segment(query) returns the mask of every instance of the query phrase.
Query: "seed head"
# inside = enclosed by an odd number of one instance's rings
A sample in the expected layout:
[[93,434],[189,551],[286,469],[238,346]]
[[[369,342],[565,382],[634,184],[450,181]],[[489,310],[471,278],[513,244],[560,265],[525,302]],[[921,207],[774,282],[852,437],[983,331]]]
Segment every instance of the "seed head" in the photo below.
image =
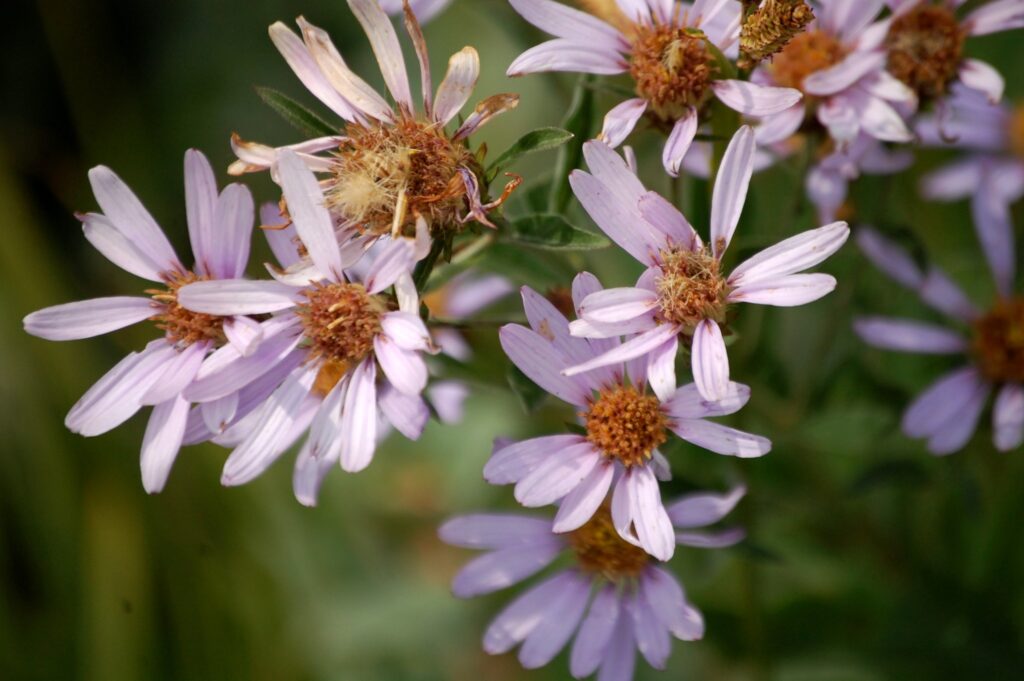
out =
[[766,0],[764,3],[745,16],[740,35],[741,58],[738,65],[742,68],[751,68],[759,62],[779,52],[792,40],[799,35],[814,18],[813,10],[802,0]]
[[656,281],[655,285],[658,296],[660,317],[665,321],[680,325],[685,333],[691,333],[702,320],[709,319],[719,322],[726,321],[728,286],[719,271],[719,261],[704,249],[692,251],[685,248],[661,252],[661,275]]

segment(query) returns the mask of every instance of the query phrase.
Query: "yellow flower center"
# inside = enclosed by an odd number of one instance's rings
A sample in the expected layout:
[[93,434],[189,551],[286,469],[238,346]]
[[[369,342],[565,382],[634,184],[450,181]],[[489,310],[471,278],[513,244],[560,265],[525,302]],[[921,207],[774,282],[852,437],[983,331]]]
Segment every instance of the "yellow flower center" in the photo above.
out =
[[585,419],[588,440],[607,457],[616,459],[627,467],[644,464],[651,459],[655,449],[667,440],[666,428],[667,418],[656,396],[642,394],[633,387],[619,386],[601,392],[587,412],[581,414]]
[[660,317],[665,321],[681,325],[685,333],[691,333],[702,320],[709,319],[719,322],[726,321],[728,287],[724,278],[720,273],[718,261],[705,249],[696,252],[684,249],[661,252],[661,276],[656,280]]
[[328,393],[347,371],[351,367],[358,363],[372,352],[374,339],[381,331],[381,317],[388,307],[380,296],[371,296],[361,284],[333,284],[317,285],[304,291],[307,302],[297,308],[304,330],[304,334],[311,347],[311,357],[321,359],[322,363],[313,390],[323,394]]
[[166,275],[167,289],[149,289],[145,291],[160,307],[162,311],[150,318],[160,330],[164,331],[169,341],[177,345],[186,346],[202,341],[212,341],[216,344],[222,344],[226,340],[223,330],[223,317],[190,311],[179,304],[177,296],[179,289],[187,284],[210,279],[191,272],[173,272]]
[[710,86],[717,69],[714,57],[707,48],[703,39],[689,34],[685,28],[661,24],[652,26],[637,26],[633,42],[629,71],[635,83],[637,94],[649,103],[649,111],[658,122],[667,125],[682,117],[688,107],[700,108],[711,95]]
[[479,170],[479,165],[470,151],[462,144],[451,140],[440,125],[404,117],[394,123],[349,124],[345,131],[346,139],[337,149],[332,180],[325,193],[327,204],[340,220],[354,223],[361,232],[379,235],[391,233],[414,234],[416,215],[422,215],[435,230],[460,229],[458,218],[465,210],[464,183],[458,171],[459,166]]
[[972,348],[980,369],[985,376],[994,382],[1024,382],[1024,297],[1000,301],[985,315],[975,322]]
[[612,581],[638,576],[648,564],[650,557],[644,550],[625,541],[618,533],[614,526],[608,506],[603,504],[594,514],[588,522],[568,535],[568,541],[582,570],[603,576]]
[[890,73],[914,90],[923,98],[937,98],[946,94],[949,86],[955,79],[961,62],[963,46],[967,34],[960,25],[952,9],[944,5],[922,4],[895,18],[892,23],[885,41],[888,52],[888,69]]
[[1015,107],[1012,112],[1009,120],[1008,137],[1010,150],[1019,158],[1024,159],[1024,103]]
[[768,69],[776,83],[780,86],[798,89],[802,91],[804,79],[811,74],[828,68],[838,63],[846,55],[846,51],[838,39],[831,34],[821,30],[814,30],[797,35],[777,54],[773,58]]

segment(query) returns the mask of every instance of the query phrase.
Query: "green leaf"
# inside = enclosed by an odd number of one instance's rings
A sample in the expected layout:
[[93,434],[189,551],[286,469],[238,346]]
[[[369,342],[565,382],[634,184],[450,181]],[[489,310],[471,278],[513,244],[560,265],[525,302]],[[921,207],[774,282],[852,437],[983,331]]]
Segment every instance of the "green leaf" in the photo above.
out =
[[492,180],[497,174],[500,169],[511,165],[520,158],[528,154],[559,147],[573,138],[573,133],[556,127],[545,127],[528,132],[502,153],[489,167],[487,171],[488,181]]
[[549,212],[562,213],[571,199],[571,191],[568,180],[569,173],[580,165],[582,158],[582,143],[591,137],[594,114],[594,93],[590,85],[592,78],[585,75],[580,78],[576,86],[569,110],[563,122],[563,127],[574,135],[574,139],[559,150],[550,191],[548,203]]
[[611,244],[608,239],[602,235],[587,231],[573,225],[560,215],[550,214],[534,214],[504,224],[499,237],[506,241],[538,248],[553,250],[592,250],[606,247]]
[[531,413],[535,411],[546,396],[546,392],[534,383],[514,365],[510,364],[506,375],[509,386],[520,402],[526,412]]
[[339,130],[312,111],[284,94],[270,88],[259,86],[255,88],[258,96],[278,114],[299,131],[312,137],[330,136],[339,134]]

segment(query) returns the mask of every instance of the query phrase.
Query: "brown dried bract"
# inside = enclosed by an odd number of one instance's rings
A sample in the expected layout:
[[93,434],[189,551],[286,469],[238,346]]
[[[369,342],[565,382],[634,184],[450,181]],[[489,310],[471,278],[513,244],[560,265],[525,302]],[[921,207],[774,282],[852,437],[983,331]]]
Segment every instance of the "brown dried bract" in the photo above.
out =
[[814,18],[813,10],[806,4],[805,0],[768,0],[747,15],[741,28],[740,43],[741,57],[738,64],[741,68],[751,68],[759,62],[779,52],[792,40],[797,37]]

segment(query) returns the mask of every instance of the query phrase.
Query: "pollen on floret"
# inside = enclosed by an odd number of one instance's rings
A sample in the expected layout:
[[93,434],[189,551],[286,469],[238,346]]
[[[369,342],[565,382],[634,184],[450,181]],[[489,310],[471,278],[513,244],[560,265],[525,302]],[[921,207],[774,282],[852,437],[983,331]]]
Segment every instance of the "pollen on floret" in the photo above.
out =
[[223,329],[223,317],[189,310],[181,306],[178,301],[178,291],[185,285],[210,279],[191,272],[171,272],[164,275],[167,289],[150,289],[146,290],[160,311],[150,319],[155,322],[157,327],[165,332],[167,338],[171,343],[181,346],[186,346],[203,341],[212,341],[217,344],[223,344],[226,340]]
[[845,57],[846,51],[839,40],[833,35],[820,29],[802,33],[793,38],[780,52],[773,57],[768,69],[777,85],[803,90],[804,79],[811,74],[828,68],[836,64]]
[[974,323],[972,348],[979,370],[990,380],[1001,383],[1011,382],[1016,383],[1024,382],[1024,298],[1019,297],[1000,301],[987,313]]
[[645,464],[651,459],[656,448],[667,440],[666,428],[667,418],[656,396],[645,394],[630,386],[618,386],[613,388],[602,390],[586,412],[580,415],[585,419],[588,440],[607,457],[615,459],[627,467]]
[[915,91],[921,98],[937,98],[946,94],[950,85],[956,78],[961,61],[966,32],[957,20],[953,9],[945,5],[920,4],[913,9],[894,18],[884,43],[888,51],[888,71]]
[[656,24],[651,26],[637,26],[633,39],[629,71],[635,83],[637,95],[648,102],[650,112],[658,123],[667,125],[682,117],[689,107],[700,108],[711,96],[710,86],[717,71],[717,64],[703,37],[693,35],[684,27],[667,24]]
[[325,192],[327,205],[340,220],[352,224],[363,233],[378,235],[400,233],[410,237],[414,232],[416,216],[423,215],[434,231],[460,228],[459,217],[466,212],[465,194],[466,188],[458,168],[477,169],[478,162],[467,147],[450,139],[441,125],[403,116],[393,123],[348,124],[345,133],[346,137],[336,152],[332,169],[333,177]]
[[326,395],[349,369],[373,352],[373,340],[381,331],[381,317],[388,308],[381,297],[370,295],[361,284],[349,283],[316,284],[302,292],[308,300],[297,308],[310,349],[311,358],[322,360],[314,389]]
[[604,504],[598,509],[585,525],[568,534],[568,541],[580,566],[584,571],[600,575],[613,582],[626,578],[638,576],[650,561],[650,556],[641,548],[629,543],[621,537],[614,526],[608,505]]
[[1012,111],[1009,118],[1007,132],[1009,147],[1012,153],[1018,157],[1024,160],[1024,105],[1018,105]]
[[719,269],[719,261],[704,249],[693,251],[686,249],[677,249],[661,252],[661,275],[656,279],[655,286],[658,295],[659,315],[661,320],[680,325],[685,333],[691,333],[702,320],[707,319],[719,322],[726,321],[728,286]]

